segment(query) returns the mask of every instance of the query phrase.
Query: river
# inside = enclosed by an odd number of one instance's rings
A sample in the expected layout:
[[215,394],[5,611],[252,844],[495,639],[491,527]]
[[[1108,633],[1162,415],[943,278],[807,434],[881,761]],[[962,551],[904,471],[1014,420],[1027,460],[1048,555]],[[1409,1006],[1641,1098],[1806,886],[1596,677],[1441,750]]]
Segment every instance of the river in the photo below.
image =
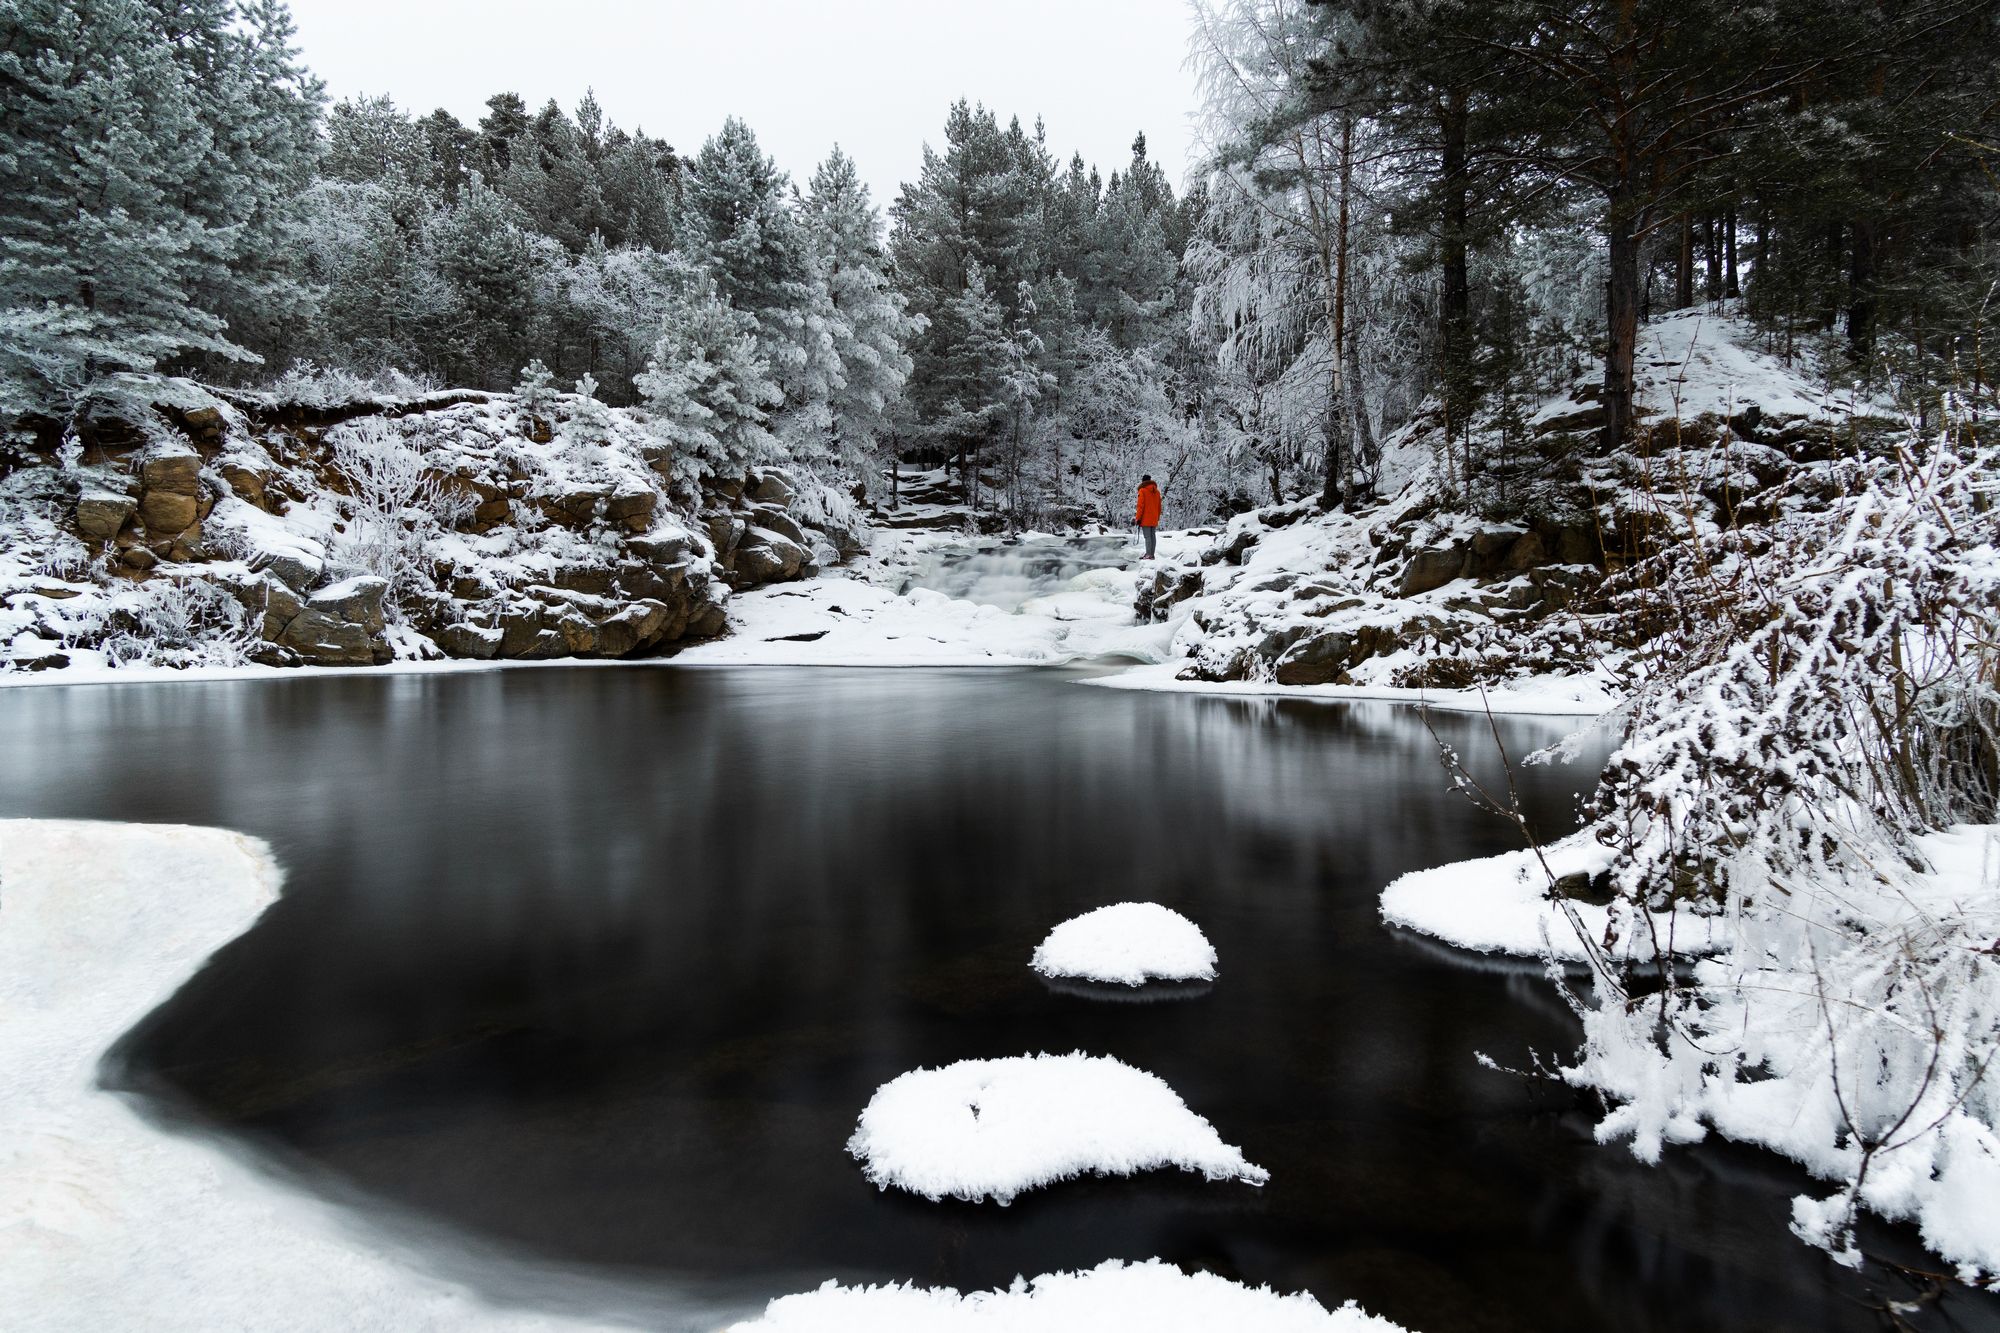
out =
[[[270,840],[289,873],[282,900],[119,1046],[104,1074],[177,1132],[209,1132],[270,1170],[280,1187],[321,1191],[497,1300],[616,1310],[661,1326],[694,1325],[836,1274],[985,1286],[1044,1271],[1149,1255],[1366,1307],[1421,1331],[1877,1327],[1871,1287],[1787,1235],[1788,1199],[1808,1182],[1777,1160],[1714,1141],[1648,1168],[1590,1139],[1591,1114],[1573,1095],[1480,1067],[1478,1051],[1510,1064],[1571,1048],[1575,1023],[1535,968],[1466,957],[1384,929],[1375,897],[1401,871],[1510,847],[1507,827],[1448,792],[1424,718],[1398,707],[1190,698],[1091,688],[1064,671],[621,667],[19,689],[0,692],[0,810],[10,815],[182,822],[238,828]],[[1071,1049],[1112,1055],[1157,1073],[1273,1177],[1263,1190],[1172,1174],[1057,1184],[1001,1209],[877,1192],[842,1147],[877,1085],[920,1064]],[[1160,900],[1198,921],[1220,952],[1220,980],[1196,998],[1118,1004],[1049,987],[1025,966],[1043,932],[1069,915],[1124,898]],[[1523,796],[1545,833],[1567,829],[1599,751],[1577,769],[1528,768]],[[1486,719],[1437,714],[1427,724],[1489,776],[1498,770]],[[1560,733],[1553,724],[1519,719],[1497,729],[1516,756]],[[1875,1227],[1870,1246],[1920,1260],[1904,1231]],[[1995,1327],[1993,1302],[1979,1297],[1951,1327]]]

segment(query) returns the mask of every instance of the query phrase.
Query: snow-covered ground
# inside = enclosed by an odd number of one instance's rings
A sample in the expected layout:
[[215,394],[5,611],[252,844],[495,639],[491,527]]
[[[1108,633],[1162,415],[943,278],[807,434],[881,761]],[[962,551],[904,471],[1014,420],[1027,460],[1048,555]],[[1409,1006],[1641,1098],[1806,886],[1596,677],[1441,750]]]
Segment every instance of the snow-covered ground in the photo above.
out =
[[1149,981],[1211,981],[1216,975],[1217,953],[1198,927],[1181,914],[1155,903],[1122,902],[1091,911],[1058,924],[1035,950],[1030,966],[1045,976],[1139,986]]
[[1617,705],[1618,697],[1607,677],[1549,675],[1527,677],[1489,688],[1437,689],[1380,685],[1284,685],[1260,681],[1210,681],[1179,679],[1180,662],[1172,660],[1156,664],[1144,664],[1110,675],[1091,678],[1083,683],[1106,688],[1224,696],[1268,697],[1328,701],[1386,701],[1451,711],[1488,712],[1498,715],[1546,716],[1583,718],[1600,716]]
[[909,1286],[845,1287],[830,1283],[816,1291],[774,1300],[762,1318],[736,1326],[732,1333],[1077,1333],[1205,1333],[1226,1329],[1253,1329],[1261,1333],[1400,1333],[1398,1326],[1363,1312],[1351,1302],[1329,1312],[1306,1293],[1280,1295],[1265,1288],[1249,1288],[1208,1273],[1186,1273],[1156,1260],[1132,1265],[1113,1260],[1086,1272],[1054,1274],[1016,1283],[1007,1290],[962,1294],[952,1289]]
[[0,1324],[11,1330],[203,1330],[268,1327],[422,1329],[551,1329],[589,1326],[569,1320],[488,1306],[463,1287],[411,1267],[393,1244],[365,1233],[335,1206],[284,1189],[207,1141],[162,1131],[144,1120],[129,1101],[96,1086],[97,1064],[109,1045],[182,984],[215,949],[248,927],[276,897],[281,874],[264,844],[218,829],[0,820],[0,1070]]
[[1549,896],[1551,878],[1597,874],[1612,865],[1613,851],[1580,832],[1535,852],[1522,850],[1410,872],[1393,881],[1381,894],[1381,915],[1386,922],[1474,951],[1582,962],[1594,952],[1610,959],[1644,961],[1667,949],[1688,957],[1711,954],[1729,946],[1727,919],[1684,910],[1655,914],[1650,922],[1629,921],[1621,914],[1614,931],[1610,909],[1584,901],[1559,901]]
[[[755,589],[730,600],[730,637],[688,649],[673,660],[688,665],[980,666],[1056,665],[1086,660],[1165,661],[1176,625],[1134,625],[1132,607],[1143,563],[1135,541],[1122,565],[1102,561],[1069,579],[1031,583],[1024,571],[1035,562],[1032,544],[1009,560],[1004,550],[986,561],[987,576],[939,560],[939,551],[960,546],[964,538],[885,532],[878,535],[873,556],[856,567],[808,582]],[[1190,555],[1206,542],[1204,535],[1162,534],[1162,554]],[[919,583],[927,572],[959,596]]]
[[1160,1078],[1111,1058],[1072,1053],[961,1061],[941,1068],[910,1071],[881,1086],[862,1113],[848,1146],[872,1182],[885,1189],[893,1185],[935,1200],[953,1197],[975,1202],[991,1197],[1004,1206],[1022,1192],[1085,1174],[1128,1175],[1172,1166],[1210,1178],[1263,1185],[1269,1174],[1227,1143]]

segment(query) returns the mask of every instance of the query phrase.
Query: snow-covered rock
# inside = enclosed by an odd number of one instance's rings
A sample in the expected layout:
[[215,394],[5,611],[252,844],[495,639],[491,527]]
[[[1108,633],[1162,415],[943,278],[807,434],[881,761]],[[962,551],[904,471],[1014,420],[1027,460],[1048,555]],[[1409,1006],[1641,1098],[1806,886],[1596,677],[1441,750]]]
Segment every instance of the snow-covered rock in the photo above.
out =
[[1615,960],[1646,960],[1668,944],[1684,956],[1702,956],[1728,947],[1729,935],[1726,918],[1686,911],[1653,914],[1650,921],[1631,921],[1621,912],[1614,931],[1612,910],[1578,897],[1552,895],[1550,879],[1588,891],[1588,880],[1612,866],[1613,851],[1582,832],[1535,851],[1526,849],[1407,873],[1386,886],[1380,898],[1383,921],[1471,950],[1527,957],[1549,955],[1566,962],[1582,962],[1594,951]]
[[1086,1174],[1125,1175],[1172,1166],[1201,1174],[1213,1181],[1234,1180],[1261,1186],[1270,1174],[1229,1145],[1160,1078],[1111,1058],[1073,1053],[962,1061],[942,1068],[911,1071],[881,1086],[862,1113],[847,1146],[879,1188],[896,1186],[935,1200],[953,1197],[976,1202],[991,1197],[1004,1206],[1026,1190]]
[[1281,1295],[1265,1287],[1251,1288],[1205,1272],[1187,1273],[1155,1259],[1129,1265],[1113,1259],[1089,1271],[1048,1274],[1000,1290],[962,1294],[952,1288],[921,1288],[911,1284],[851,1287],[829,1282],[816,1291],[774,1299],[761,1318],[733,1326],[732,1333],[880,1333],[1105,1333],[1121,1330],[1149,1333],[1206,1333],[1220,1329],[1255,1330],[1259,1333],[1401,1333],[1399,1326],[1364,1312],[1351,1302],[1329,1312],[1307,1293]]
[[1177,912],[1155,903],[1124,902],[1100,908],[1058,924],[1035,950],[1030,966],[1042,975],[1138,986],[1150,980],[1185,981],[1212,981],[1216,974],[1216,951],[1196,925]]

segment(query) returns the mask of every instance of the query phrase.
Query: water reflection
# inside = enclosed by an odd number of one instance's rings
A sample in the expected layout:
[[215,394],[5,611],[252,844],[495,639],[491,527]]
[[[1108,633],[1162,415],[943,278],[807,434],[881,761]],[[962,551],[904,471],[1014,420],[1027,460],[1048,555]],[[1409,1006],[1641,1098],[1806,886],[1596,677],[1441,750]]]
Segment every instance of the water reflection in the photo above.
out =
[[[846,1272],[985,1286],[1040,1271],[1150,1255],[1367,1306],[1417,1329],[1871,1328],[1866,1282],[1829,1265],[1785,1234],[1787,1200],[1804,1178],[1764,1158],[1711,1146],[1650,1170],[1593,1143],[1575,1097],[1481,1069],[1476,1050],[1514,1064],[1574,1041],[1571,1018],[1532,969],[1484,969],[1383,930],[1374,896],[1403,870],[1508,848],[1508,829],[1450,794],[1424,725],[1389,706],[1190,699],[1081,688],[1052,673],[630,668],[13,691],[0,694],[0,808],[10,813],[222,824],[270,838],[290,871],[284,899],[127,1041],[112,1076],[266,1151],[314,1188],[444,1224],[478,1244],[663,1290],[722,1279],[755,1296]],[[1070,1048],[1115,1055],[1159,1074],[1275,1178],[1259,1191],[1170,1176],[1072,1183],[995,1210],[877,1193],[840,1149],[874,1087],[916,1065]],[[1205,997],[1115,1006],[1051,990],[1025,964],[1054,922],[1126,898],[1162,901],[1196,921],[1220,951],[1221,979]],[[1529,812],[1547,834],[1568,828],[1583,773],[1536,768],[1524,774]],[[1439,715],[1431,723],[1488,780],[1499,775],[1485,718]],[[1557,738],[1561,724],[1522,721],[1502,728],[1515,755]],[[1991,1302],[1952,1310],[1963,1325],[1994,1325]],[[506,1274],[486,1272],[488,1290],[521,1297]]]

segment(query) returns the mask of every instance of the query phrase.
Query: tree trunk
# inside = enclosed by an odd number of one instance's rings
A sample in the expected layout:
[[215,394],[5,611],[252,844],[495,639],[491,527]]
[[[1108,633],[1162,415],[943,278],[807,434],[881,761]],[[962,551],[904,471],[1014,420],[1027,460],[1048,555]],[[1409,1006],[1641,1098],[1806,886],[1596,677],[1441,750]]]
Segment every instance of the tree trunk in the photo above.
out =
[[1345,447],[1351,408],[1347,401],[1350,390],[1344,379],[1347,366],[1345,317],[1349,259],[1349,195],[1351,183],[1352,119],[1342,115],[1337,211],[1333,323],[1333,400],[1327,426],[1329,435],[1320,505],[1322,510],[1330,509],[1340,500],[1345,482]]
[[1705,298],[1709,301],[1720,300],[1723,291],[1721,233],[1718,216],[1711,214],[1704,218],[1703,231],[1705,271]]
[[1693,287],[1693,233],[1691,216],[1684,212],[1680,217],[1679,245],[1676,275],[1675,309],[1684,309],[1694,304]]
[[1865,361],[1872,352],[1877,301],[1876,282],[1876,226],[1872,218],[1856,218],[1852,226],[1853,239],[1850,260],[1850,300],[1847,315],[1847,332],[1851,356],[1858,361]]
[[1638,320],[1639,276],[1639,240],[1635,233],[1635,202],[1624,191],[1612,197],[1606,220],[1608,239],[1607,318],[1608,337],[1603,379],[1603,441],[1607,449],[1621,447],[1631,425],[1634,390],[1634,366]]
[[1724,295],[1728,298],[1740,297],[1737,245],[1737,213],[1733,205],[1727,211],[1724,238]]
[[1463,87],[1448,90],[1440,110],[1442,210],[1442,280],[1440,302],[1440,348],[1444,383],[1447,433],[1469,413],[1471,394],[1471,335],[1469,311],[1468,226],[1467,96]]

